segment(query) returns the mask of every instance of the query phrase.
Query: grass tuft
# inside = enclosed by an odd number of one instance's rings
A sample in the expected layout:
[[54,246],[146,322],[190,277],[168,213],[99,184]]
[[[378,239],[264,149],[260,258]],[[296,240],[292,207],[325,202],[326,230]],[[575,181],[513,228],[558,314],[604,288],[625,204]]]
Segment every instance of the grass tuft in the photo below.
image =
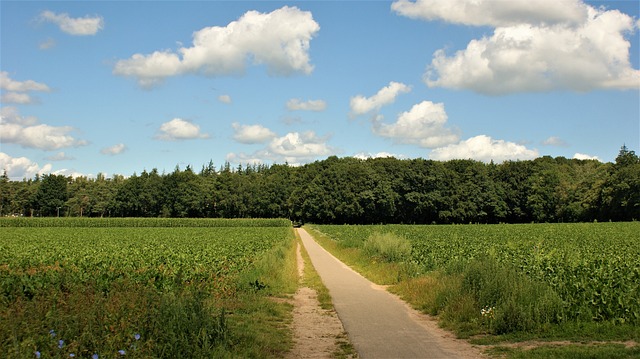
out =
[[363,245],[362,249],[365,254],[371,257],[377,257],[386,262],[402,262],[410,259],[412,247],[410,242],[406,239],[392,233],[383,233],[375,232],[366,239]]

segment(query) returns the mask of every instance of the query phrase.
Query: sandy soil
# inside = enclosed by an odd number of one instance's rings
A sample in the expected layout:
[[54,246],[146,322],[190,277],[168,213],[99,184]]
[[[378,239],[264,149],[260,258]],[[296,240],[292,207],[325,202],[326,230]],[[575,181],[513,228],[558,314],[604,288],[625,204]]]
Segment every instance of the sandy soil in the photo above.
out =
[[[293,325],[295,346],[286,358],[331,358],[335,357],[335,353],[339,352],[338,341],[339,338],[344,338],[344,329],[334,310],[325,310],[321,308],[318,300],[316,291],[307,287],[303,287],[298,289],[294,296]],[[301,278],[304,272],[304,262],[301,253],[301,248],[298,243],[297,252],[298,273]]]

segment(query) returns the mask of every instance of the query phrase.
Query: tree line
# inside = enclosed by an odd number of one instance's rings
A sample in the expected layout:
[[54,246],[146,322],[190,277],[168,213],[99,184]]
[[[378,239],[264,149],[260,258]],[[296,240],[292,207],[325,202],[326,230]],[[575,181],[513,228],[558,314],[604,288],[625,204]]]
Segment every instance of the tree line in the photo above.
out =
[[183,170],[178,167],[171,173],[160,173],[155,169],[126,177],[119,175],[108,178],[100,174],[96,178],[76,177],[48,174],[20,181],[10,181],[5,172],[0,178],[0,215],[31,216],[144,217],[283,218],[306,222],[343,224],[398,223],[430,224],[435,223],[502,223],[605,221],[627,221],[640,219],[640,157],[623,145],[614,163],[546,156],[526,161],[509,161],[499,164],[465,160],[435,161],[431,160],[383,158],[365,159],[332,157],[302,166],[291,166],[284,164],[240,166],[233,168],[227,163],[217,170],[211,161],[197,173],[189,165]]

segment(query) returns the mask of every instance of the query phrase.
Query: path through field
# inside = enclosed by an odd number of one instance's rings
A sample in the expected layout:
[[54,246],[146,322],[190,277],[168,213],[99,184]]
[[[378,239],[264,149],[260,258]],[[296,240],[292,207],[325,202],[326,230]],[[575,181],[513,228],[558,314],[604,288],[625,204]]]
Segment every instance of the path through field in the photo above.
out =
[[434,321],[414,310],[397,297],[371,282],[341,262],[317,244],[303,228],[297,230],[316,270],[329,290],[336,311],[353,345],[361,358],[483,358],[481,352],[464,341],[456,339],[449,333],[440,329]]

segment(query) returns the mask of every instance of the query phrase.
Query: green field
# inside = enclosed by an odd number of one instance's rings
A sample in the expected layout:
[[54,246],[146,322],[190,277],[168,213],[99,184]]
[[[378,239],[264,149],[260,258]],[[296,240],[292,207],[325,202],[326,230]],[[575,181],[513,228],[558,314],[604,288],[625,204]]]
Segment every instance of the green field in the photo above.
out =
[[[43,357],[115,357],[124,352],[128,357],[217,357],[230,355],[263,356],[259,348],[254,353],[242,347],[253,339],[239,329],[244,324],[245,302],[260,302],[260,294],[278,295],[278,282],[271,278],[283,270],[283,262],[294,238],[289,220],[162,220],[146,219],[94,220],[51,218],[40,220],[2,220],[0,247],[0,350],[4,357],[31,358],[39,355]],[[280,347],[267,350],[286,350],[286,339]]]
[[[347,247],[360,248],[374,233],[392,233],[411,242],[410,256],[404,260],[410,264],[412,269],[422,273],[436,270],[451,271],[474,262],[495,262],[498,267],[511,269],[536,283],[541,283],[549,288],[562,299],[562,303],[556,314],[556,321],[574,320],[640,324],[640,222],[621,223],[553,224],[518,225],[486,225],[418,226],[406,225],[338,226],[326,225],[313,227]],[[494,307],[500,310],[501,303],[486,293],[476,296],[484,301],[477,310],[486,307]]]
[[[71,218],[0,218],[0,353],[7,358],[118,357],[148,358],[201,357],[282,357],[291,347],[291,306],[271,298],[295,292],[296,282],[294,235],[289,220],[254,220],[123,218],[101,219]],[[425,225],[309,226],[324,247],[341,249],[339,257],[367,275],[376,271],[396,286],[391,289],[423,311],[440,316],[441,323],[461,336],[487,342],[506,334],[535,339],[582,341],[638,341],[640,318],[640,223],[613,223],[504,225]],[[607,358],[612,352],[606,347],[599,347]],[[566,348],[570,356],[583,349]],[[635,350],[623,349],[623,356]]]

